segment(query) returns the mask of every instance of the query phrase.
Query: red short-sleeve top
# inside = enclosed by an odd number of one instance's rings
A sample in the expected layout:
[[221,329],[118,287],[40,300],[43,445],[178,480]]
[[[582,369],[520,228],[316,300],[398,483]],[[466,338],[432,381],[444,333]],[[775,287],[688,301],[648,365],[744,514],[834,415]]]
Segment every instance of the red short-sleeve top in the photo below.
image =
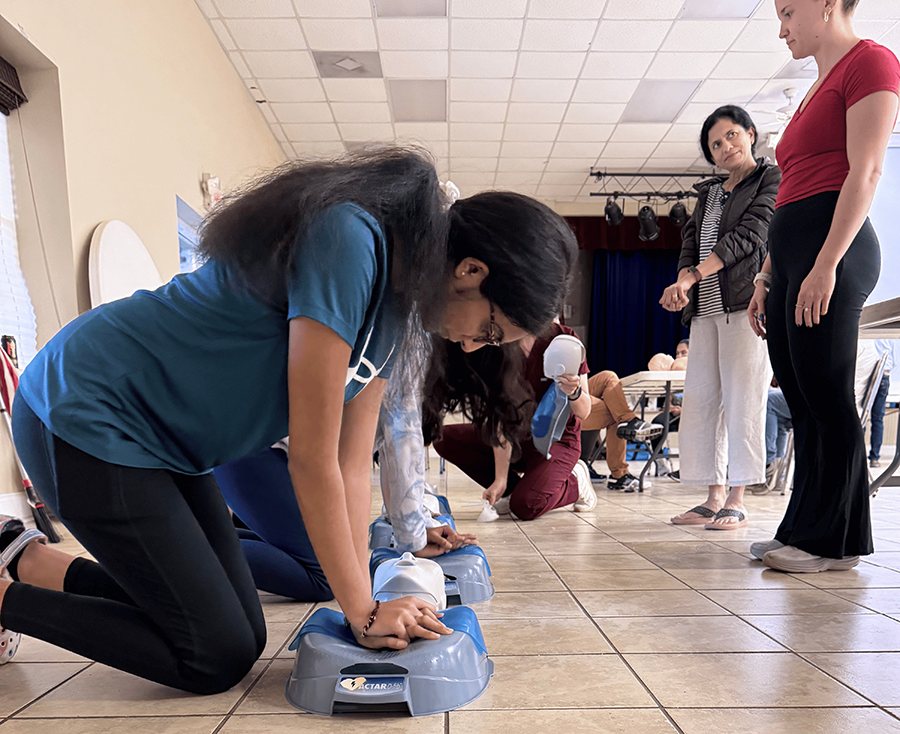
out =
[[794,114],[777,147],[777,162],[783,174],[776,201],[776,208],[822,192],[840,190],[849,171],[846,147],[846,111],[857,102],[874,92],[889,91],[900,94],[900,64],[892,51],[870,40],[861,40],[834,65],[821,85],[801,110]]

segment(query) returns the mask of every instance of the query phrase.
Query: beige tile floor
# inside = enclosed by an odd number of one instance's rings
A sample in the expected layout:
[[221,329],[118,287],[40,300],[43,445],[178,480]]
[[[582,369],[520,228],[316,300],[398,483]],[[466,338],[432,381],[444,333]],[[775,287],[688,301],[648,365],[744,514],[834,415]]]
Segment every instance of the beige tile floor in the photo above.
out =
[[[92,734],[139,731],[143,734],[256,734],[260,732],[337,732],[505,734],[510,731],[623,732],[633,734],[725,732],[729,734],[868,731],[900,733],[900,490],[884,489],[873,501],[877,552],[852,572],[789,576],[765,569],[748,555],[749,542],[772,537],[787,499],[779,495],[747,498],[750,526],[731,533],[672,527],[667,519],[701,500],[705,493],[660,478],[643,494],[612,493],[599,484],[597,509],[584,515],[559,509],[530,524],[503,518],[488,526],[474,522],[481,490],[454,469],[441,476],[432,460],[432,479],[446,489],[461,529],[477,533],[493,569],[497,595],[476,607],[496,671],[485,694],[464,708],[444,715],[416,719],[392,716],[323,718],[294,711],[284,700],[284,685],[293,661],[287,645],[315,606],[262,595],[270,639],[264,655],[240,686],[219,696],[197,697],[162,688],[28,638],[15,662],[0,669],[0,734]],[[381,500],[374,492],[373,512]]]

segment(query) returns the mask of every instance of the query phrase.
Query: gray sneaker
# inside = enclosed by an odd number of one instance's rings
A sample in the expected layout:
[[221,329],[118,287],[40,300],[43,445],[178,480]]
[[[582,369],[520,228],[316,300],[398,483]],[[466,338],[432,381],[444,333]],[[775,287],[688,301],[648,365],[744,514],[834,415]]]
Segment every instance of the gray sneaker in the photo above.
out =
[[769,541],[752,543],[750,547],[750,554],[760,561],[767,552],[779,549],[784,547],[785,545],[774,539]]

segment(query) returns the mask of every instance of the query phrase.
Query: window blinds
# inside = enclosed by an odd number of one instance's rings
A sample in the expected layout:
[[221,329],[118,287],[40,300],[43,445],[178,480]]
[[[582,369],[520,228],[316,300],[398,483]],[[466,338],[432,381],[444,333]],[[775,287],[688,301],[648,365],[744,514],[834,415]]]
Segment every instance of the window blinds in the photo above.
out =
[[13,177],[8,132],[8,117],[0,114],[0,334],[14,336],[17,341],[19,369],[24,368],[36,353],[36,318],[20,265],[16,233],[15,204],[13,190]]

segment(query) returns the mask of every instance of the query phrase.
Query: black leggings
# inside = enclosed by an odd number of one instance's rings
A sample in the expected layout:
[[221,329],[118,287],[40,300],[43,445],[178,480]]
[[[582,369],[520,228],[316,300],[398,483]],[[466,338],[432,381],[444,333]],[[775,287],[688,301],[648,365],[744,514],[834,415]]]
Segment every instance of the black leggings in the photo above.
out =
[[795,461],[794,487],[786,513],[776,534],[776,540],[816,555],[835,558],[873,553],[869,507],[865,444],[854,395],[854,383],[859,323],[863,304],[877,282],[880,269],[880,248],[872,225],[867,219],[837,267],[835,288],[826,314],[813,328],[797,327],[794,320],[799,288],[813,266],[828,233],[839,192],[827,192],[778,208],[768,230],[773,280],[766,304],[767,341],[773,371],[790,409],[794,431]]
[[225,691],[242,679],[262,653],[266,639],[265,623],[255,586],[225,504],[212,475],[190,476],[163,470],[137,469],[106,463],[75,448],[48,432],[22,398],[16,402],[13,417],[16,445],[27,470],[46,502],[98,563],[79,558],[69,566],[62,593],[15,582],[7,590],[0,613],[1,626],[34,637],[134,675],[189,692],[209,694]]

